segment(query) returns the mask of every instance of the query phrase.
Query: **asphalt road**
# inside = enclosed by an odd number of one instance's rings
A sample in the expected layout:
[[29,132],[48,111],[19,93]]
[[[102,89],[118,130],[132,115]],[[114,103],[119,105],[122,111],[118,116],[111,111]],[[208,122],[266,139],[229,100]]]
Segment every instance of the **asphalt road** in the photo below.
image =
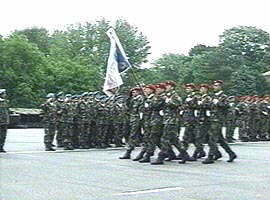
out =
[[[8,133],[7,143],[5,148],[9,152],[5,154],[0,154],[0,199],[3,200],[145,200],[242,200],[270,200],[270,142],[244,143],[238,143],[230,145],[239,157],[232,163],[226,163],[228,157],[224,151],[222,159],[211,165],[203,165],[200,161],[192,162],[182,165],[178,164],[177,161],[167,162],[163,165],[155,166],[148,164],[143,164],[129,160],[121,160],[117,158],[124,153],[124,148],[99,149],[64,151],[60,149],[55,152],[45,152],[42,141],[43,139],[43,129],[10,129]],[[132,154],[135,156],[139,149]],[[189,150],[192,151],[193,147]]]

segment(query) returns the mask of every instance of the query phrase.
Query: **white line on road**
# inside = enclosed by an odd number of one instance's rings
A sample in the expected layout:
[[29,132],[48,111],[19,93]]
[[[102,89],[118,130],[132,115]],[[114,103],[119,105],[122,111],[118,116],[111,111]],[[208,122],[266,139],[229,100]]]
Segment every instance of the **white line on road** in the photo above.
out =
[[183,190],[185,188],[179,187],[167,187],[169,188],[164,188],[150,189],[144,190],[132,191],[128,191],[120,193],[115,194],[113,194],[118,196],[127,195],[135,195],[140,194],[155,193],[161,192],[168,191]]

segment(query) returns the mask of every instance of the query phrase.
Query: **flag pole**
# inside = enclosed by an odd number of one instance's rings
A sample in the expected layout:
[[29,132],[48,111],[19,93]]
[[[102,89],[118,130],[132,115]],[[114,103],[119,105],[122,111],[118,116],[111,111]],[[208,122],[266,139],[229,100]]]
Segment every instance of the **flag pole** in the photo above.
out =
[[122,55],[123,55],[127,62],[130,67],[128,68],[131,68],[132,74],[136,84],[141,88],[142,92],[143,95],[146,96],[143,90],[143,88],[139,82],[137,78],[133,69],[132,69],[133,67],[128,60],[127,56],[126,55],[119,39],[114,29],[112,28],[110,28],[106,33],[109,38],[114,40],[120,51]]
[[143,88],[140,83],[137,79],[137,78],[133,69],[132,65],[130,63],[131,68],[130,66],[132,74],[136,84],[139,85],[140,89],[141,87],[142,93],[145,97],[146,95],[144,91]]

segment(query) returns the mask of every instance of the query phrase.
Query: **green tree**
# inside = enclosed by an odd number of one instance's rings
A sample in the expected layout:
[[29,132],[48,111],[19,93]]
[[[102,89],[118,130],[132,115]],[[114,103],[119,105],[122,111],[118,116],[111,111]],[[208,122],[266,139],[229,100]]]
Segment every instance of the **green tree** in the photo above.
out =
[[156,72],[159,76],[160,81],[171,80],[175,81],[179,83],[183,83],[187,78],[187,76],[189,76],[190,67],[189,65],[191,60],[190,57],[184,55],[176,54],[164,54],[164,55],[154,63],[157,67]]
[[[269,33],[255,27],[247,26],[238,26],[240,27],[235,27],[224,31],[220,38],[220,42],[219,46],[224,53],[228,64],[232,67],[236,69],[243,65],[246,65],[254,67],[258,70],[262,72],[266,71],[266,67],[265,63],[269,62],[268,58],[270,46],[270,38]],[[257,65],[253,66],[254,63],[261,63],[261,65]]]
[[245,95],[260,95],[265,94],[270,91],[269,90],[269,86],[265,80],[262,76],[261,73],[248,66],[243,65],[236,71],[232,73],[232,77],[231,81],[232,83],[230,88],[229,91],[230,94],[238,96]]
[[16,30],[13,34],[14,36],[14,34],[18,35],[22,35],[26,36],[26,37],[30,43],[33,43],[37,45],[39,50],[45,54],[46,55],[48,55],[50,50],[50,36],[48,30],[44,29],[46,28],[31,27],[33,28],[29,28],[21,30]]
[[2,42],[1,65],[1,77],[0,88],[6,88],[10,97],[11,101],[11,105],[15,107],[21,106],[28,107],[31,105],[36,105],[40,103],[40,99],[39,98],[41,95],[44,82],[42,77],[39,71],[46,65],[45,57],[33,43],[29,43],[25,36],[13,35],[6,39]]

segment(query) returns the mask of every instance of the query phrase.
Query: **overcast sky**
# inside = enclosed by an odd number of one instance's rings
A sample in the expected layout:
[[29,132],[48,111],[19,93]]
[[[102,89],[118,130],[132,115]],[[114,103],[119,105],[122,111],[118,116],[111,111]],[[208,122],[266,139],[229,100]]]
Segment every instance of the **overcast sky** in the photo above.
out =
[[57,29],[64,29],[67,25],[79,22],[82,23],[95,20],[101,17],[113,21],[121,17],[133,25],[138,27],[141,32],[146,35],[151,44],[152,58],[156,58],[165,53],[180,53],[187,54],[189,49],[198,44],[213,45],[217,45],[219,40],[218,36],[226,29],[241,25],[248,26],[254,26],[270,33],[270,11],[269,0],[133,0],[135,1],[127,0],[2,0],[0,4],[0,34],[5,36],[16,29],[22,29],[36,26],[45,28],[50,31]]

